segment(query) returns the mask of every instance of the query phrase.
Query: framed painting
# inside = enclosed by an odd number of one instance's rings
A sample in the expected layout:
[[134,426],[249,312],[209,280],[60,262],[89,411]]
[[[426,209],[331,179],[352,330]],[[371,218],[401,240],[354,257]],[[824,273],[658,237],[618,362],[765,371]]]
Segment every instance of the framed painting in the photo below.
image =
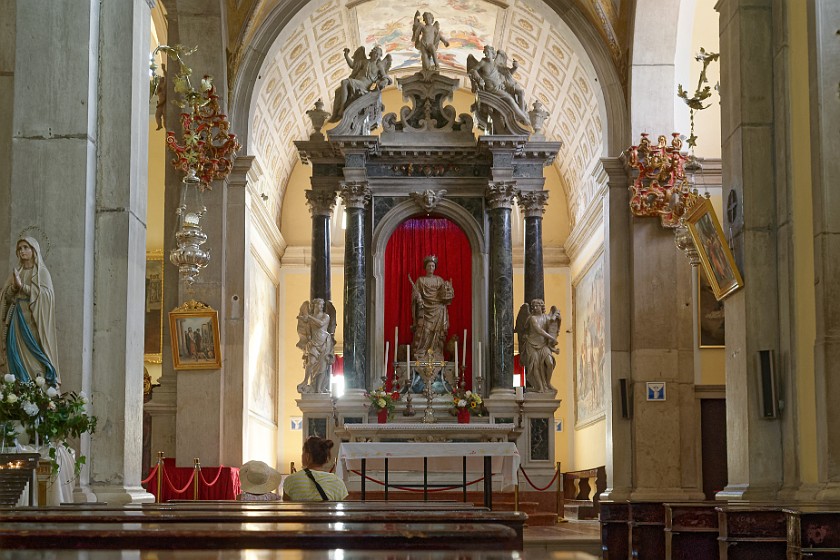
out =
[[144,362],[160,364],[162,360],[163,320],[162,308],[163,300],[164,265],[162,251],[149,251],[146,257],[145,281],[144,316]]
[[701,271],[696,270],[698,290],[696,299],[698,323],[698,347],[703,348],[723,348],[725,344],[725,316],[723,303],[717,300],[711,287],[705,275]]
[[704,270],[715,297],[718,302],[745,285],[737,267],[711,203],[708,199],[701,199],[693,208],[686,221],[688,228],[698,252]]
[[573,286],[574,380],[575,429],[579,429],[600,420],[605,414],[604,383],[604,369],[606,352],[604,255],[603,250],[595,258]]
[[192,299],[169,313],[170,331],[174,370],[195,370],[220,369],[221,363],[218,317],[217,311],[202,303]]

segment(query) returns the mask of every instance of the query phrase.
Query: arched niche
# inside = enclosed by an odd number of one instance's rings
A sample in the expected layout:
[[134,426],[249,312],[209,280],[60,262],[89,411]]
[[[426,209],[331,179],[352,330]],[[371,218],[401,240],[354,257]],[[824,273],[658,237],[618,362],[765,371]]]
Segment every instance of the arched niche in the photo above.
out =
[[[391,236],[401,223],[410,218],[420,217],[425,214],[413,200],[405,200],[392,207],[374,229],[371,246],[373,258],[370,298],[372,313],[368,321],[368,346],[371,350],[369,363],[373,365],[369,369],[371,378],[367,380],[368,387],[378,387],[378,381],[384,374],[384,363],[385,341],[389,334],[384,332],[384,308],[379,302],[384,302],[385,260],[385,252]],[[486,351],[487,314],[480,311],[488,309],[488,295],[486,281],[489,266],[487,245],[484,234],[488,223],[479,224],[471,213],[460,205],[450,200],[444,199],[434,208],[434,214],[451,220],[465,233],[471,248],[472,281],[471,324],[470,347],[474,362],[478,349],[478,342],[483,342],[482,346]],[[410,302],[394,302],[400,305],[410,305]],[[482,355],[482,363],[486,363],[485,357]]]

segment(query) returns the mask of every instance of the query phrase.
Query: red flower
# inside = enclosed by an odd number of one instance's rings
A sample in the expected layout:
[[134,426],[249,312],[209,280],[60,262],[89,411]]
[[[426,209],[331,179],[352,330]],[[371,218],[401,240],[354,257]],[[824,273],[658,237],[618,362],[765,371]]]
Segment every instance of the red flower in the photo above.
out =
[[399,400],[400,396],[400,394],[398,391],[394,391],[391,396],[392,399],[395,400]]

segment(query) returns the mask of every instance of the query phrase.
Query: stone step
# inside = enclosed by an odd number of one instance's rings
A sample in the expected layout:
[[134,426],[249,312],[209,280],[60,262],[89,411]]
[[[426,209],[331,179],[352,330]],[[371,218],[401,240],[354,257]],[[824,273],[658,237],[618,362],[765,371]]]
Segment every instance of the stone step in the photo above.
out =
[[[530,514],[535,513],[540,511],[540,505],[538,502],[520,501],[518,511]],[[497,501],[494,500],[492,509],[495,511],[515,511],[515,501],[511,500]]]
[[557,521],[557,517],[556,513],[542,512],[537,512],[535,513],[528,513],[528,519],[526,522],[526,526],[551,526],[555,525]]
[[594,505],[591,501],[575,500],[567,500],[564,504],[564,517],[568,519],[574,519],[578,520],[587,519],[597,519],[598,516]]

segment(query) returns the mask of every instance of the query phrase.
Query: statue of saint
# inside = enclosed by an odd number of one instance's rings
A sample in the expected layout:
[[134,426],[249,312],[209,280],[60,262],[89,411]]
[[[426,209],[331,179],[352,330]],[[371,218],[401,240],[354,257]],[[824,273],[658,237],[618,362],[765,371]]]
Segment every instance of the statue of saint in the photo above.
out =
[[519,350],[521,363],[525,368],[525,376],[527,385],[535,392],[542,393],[557,390],[550,384],[551,376],[556,364],[553,354],[558,354],[557,341],[561,320],[559,312],[554,305],[549,312],[545,314],[545,302],[541,299],[533,299],[531,303],[522,305],[517,317],[515,330],[519,337]]
[[357,97],[375,89],[380,90],[393,82],[388,75],[392,61],[390,54],[382,58],[382,51],[379,46],[375,46],[371,49],[369,58],[365,56],[364,47],[360,47],[354,52],[352,60],[349,56],[350,49],[345,47],[344,52],[345,60],[352,70],[350,77],[343,79],[336,91],[333,110],[330,122],[336,122],[340,121],[347,106]]
[[491,45],[486,45],[483,50],[485,57],[478,61],[474,56],[469,55],[467,61],[467,69],[472,85],[473,92],[480,90],[502,96],[512,103],[514,107],[524,115],[526,112],[526,105],[523,88],[515,81],[513,74],[518,70],[518,63],[514,60],[511,67],[507,67],[507,54],[503,51],[496,51]]
[[60,385],[60,377],[57,359],[57,343],[55,325],[55,305],[53,284],[38,243],[33,237],[22,237],[17,241],[16,250],[18,265],[13,269],[0,294],[0,315],[3,327],[2,338],[0,342],[0,371],[11,373],[21,381],[28,382],[41,375],[50,386]]
[[413,322],[411,327],[413,334],[412,353],[419,360],[424,359],[438,361],[443,361],[443,348],[449,325],[449,320],[447,307],[454,298],[454,292],[451,281],[445,281],[440,277],[434,274],[438,260],[437,256],[431,255],[424,259],[425,276],[419,277],[416,282],[412,282],[412,296],[411,305]]
[[421,22],[419,9],[415,14],[412,30],[412,40],[416,48],[420,51],[422,68],[424,71],[431,70],[439,70],[439,65],[437,55],[437,48],[439,43],[443,43],[447,47],[449,47],[449,42],[441,36],[439,23],[434,20],[434,16],[429,12],[423,13]]
[[297,317],[299,340],[297,347],[303,350],[303,360],[305,375],[303,382],[296,387],[300,393],[329,393],[330,377],[330,367],[335,361],[334,349],[335,345],[334,333],[336,328],[335,309],[330,301],[326,303],[320,298],[315,298],[310,302],[304,302]]

